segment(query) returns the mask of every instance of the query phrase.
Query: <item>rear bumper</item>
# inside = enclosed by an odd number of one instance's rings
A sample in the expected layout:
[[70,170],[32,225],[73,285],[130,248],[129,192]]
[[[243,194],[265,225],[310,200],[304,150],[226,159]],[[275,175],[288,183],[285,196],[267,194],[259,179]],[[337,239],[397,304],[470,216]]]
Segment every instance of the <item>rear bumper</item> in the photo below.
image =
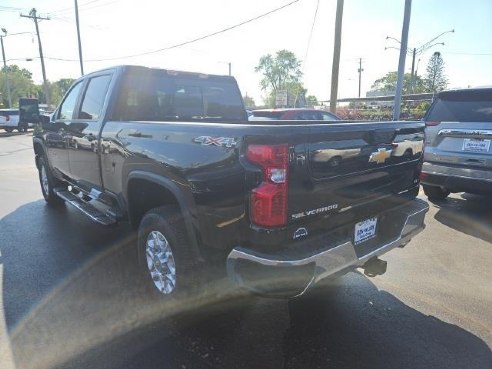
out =
[[436,186],[443,187],[453,192],[466,192],[484,194],[492,194],[492,171],[480,168],[451,166],[442,165],[426,162],[424,162],[421,177],[421,183],[425,185]]
[[368,251],[361,255],[354,244],[352,239],[338,244],[326,245],[325,249],[314,254],[300,255],[293,257],[280,254],[271,255],[263,254],[241,247],[234,248],[230,253],[227,259],[227,271],[230,278],[239,286],[263,295],[283,297],[292,297],[301,295],[317,283],[323,279],[336,276],[365,264],[369,259],[383,254],[396,247],[405,245],[414,236],[419,233],[425,228],[424,221],[425,215],[429,208],[427,202],[416,199],[393,211],[399,214],[394,218],[398,220],[396,236],[390,239],[375,243]]

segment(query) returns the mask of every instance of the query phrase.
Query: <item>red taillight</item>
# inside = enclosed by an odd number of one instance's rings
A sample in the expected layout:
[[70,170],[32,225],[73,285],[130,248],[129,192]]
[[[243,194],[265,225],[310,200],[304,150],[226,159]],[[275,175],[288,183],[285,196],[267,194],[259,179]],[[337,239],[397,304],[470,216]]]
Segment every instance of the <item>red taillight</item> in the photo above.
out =
[[436,126],[440,124],[442,122],[438,121],[427,121],[425,122],[426,126]]
[[277,145],[252,145],[248,146],[246,156],[249,161],[261,167],[263,174],[263,181],[258,187],[252,190],[250,202],[250,214],[252,222],[257,225],[267,227],[276,227],[285,225],[287,221],[287,198],[288,188],[287,184],[288,162],[288,148],[287,144],[281,144]]

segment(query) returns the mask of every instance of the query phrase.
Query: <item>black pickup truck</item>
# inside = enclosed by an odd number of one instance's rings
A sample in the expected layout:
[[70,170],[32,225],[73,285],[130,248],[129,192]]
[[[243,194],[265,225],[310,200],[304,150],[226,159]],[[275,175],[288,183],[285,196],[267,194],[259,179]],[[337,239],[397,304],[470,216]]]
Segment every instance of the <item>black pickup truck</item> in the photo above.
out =
[[301,295],[323,278],[340,275],[361,266],[369,276],[384,273],[387,264],[377,257],[398,246],[402,246],[423,229],[427,203],[416,198],[423,156],[424,123],[416,122],[249,121],[235,78],[131,66],[120,66],[87,75],[75,82],[51,118],[45,118],[33,138],[35,157],[43,195],[48,204],[70,203],[99,224],[108,225],[125,220],[138,230],[139,260],[150,286],[169,298],[202,283],[202,271],[212,264],[221,266],[235,284],[261,294],[289,297]]

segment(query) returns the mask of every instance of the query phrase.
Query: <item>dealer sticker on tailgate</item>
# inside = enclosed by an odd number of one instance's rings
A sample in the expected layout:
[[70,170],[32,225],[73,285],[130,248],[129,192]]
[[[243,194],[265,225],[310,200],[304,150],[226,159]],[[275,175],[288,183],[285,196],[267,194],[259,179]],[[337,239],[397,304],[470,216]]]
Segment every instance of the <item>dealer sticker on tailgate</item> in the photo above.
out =
[[370,218],[361,222],[356,223],[355,227],[354,238],[354,244],[356,245],[368,240],[376,236],[377,217],[373,217],[375,218]]

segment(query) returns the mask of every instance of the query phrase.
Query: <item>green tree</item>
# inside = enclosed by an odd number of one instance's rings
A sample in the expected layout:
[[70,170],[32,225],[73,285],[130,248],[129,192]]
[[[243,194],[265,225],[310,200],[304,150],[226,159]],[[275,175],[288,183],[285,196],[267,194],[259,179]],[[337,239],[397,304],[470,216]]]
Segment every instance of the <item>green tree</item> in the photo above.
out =
[[55,82],[55,83],[58,87],[62,96],[65,95],[65,94],[75,81],[75,79],[69,78],[63,78],[58,81]]
[[301,64],[295,55],[295,54],[287,50],[281,50],[276,52],[275,56],[268,54],[261,57],[258,64],[255,68],[255,72],[261,73],[264,77],[260,82],[261,89],[267,91],[269,90],[276,91],[286,89],[286,84],[288,83],[299,82],[302,75],[300,68]]
[[[7,66],[7,73],[9,81],[12,102],[13,106],[18,106],[19,98],[36,95],[36,88],[32,79],[32,73],[26,69],[22,69],[15,65]],[[8,94],[5,76],[5,70],[3,67],[0,76],[0,92],[2,95],[4,103],[4,108],[8,103]]]
[[[65,94],[71,86],[75,81],[75,79],[69,78],[63,78],[55,82],[47,81],[49,94],[50,94],[50,101],[51,105],[55,106],[59,104]],[[38,92],[39,100],[43,102],[46,101],[44,91],[43,85],[41,84],[36,86]]]
[[246,95],[244,96],[243,97],[244,105],[247,107],[254,107],[256,106],[254,100],[251,96]]
[[426,78],[426,82],[427,88],[429,92],[438,92],[444,90],[447,86],[448,82],[444,72],[444,61],[439,52],[435,52],[429,60],[426,70],[427,73]]
[[[397,72],[396,71],[392,72],[389,72],[383,77],[376,80],[371,87],[371,91],[383,91],[389,94],[394,94],[396,90],[397,80]],[[413,93],[422,93],[427,92],[425,80],[418,76],[414,76],[414,84]],[[403,90],[403,94],[411,94],[411,73],[404,73]]]
[[308,95],[306,98],[306,104],[309,106],[314,106],[319,105],[319,103],[316,97],[317,96],[312,95]]

